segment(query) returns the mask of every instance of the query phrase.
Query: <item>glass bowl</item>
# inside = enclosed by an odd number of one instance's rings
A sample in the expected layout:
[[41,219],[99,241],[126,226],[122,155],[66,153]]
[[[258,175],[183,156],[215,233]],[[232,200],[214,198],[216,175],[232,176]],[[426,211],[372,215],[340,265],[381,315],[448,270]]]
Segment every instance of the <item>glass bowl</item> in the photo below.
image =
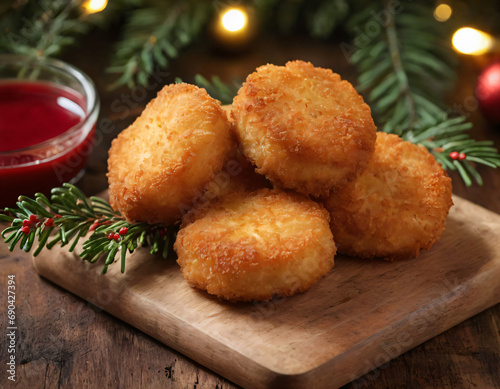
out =
[[[49,195],[51,188],[59,186],[65,182],[76,182],[83,174],[85,165],[92,148],[96,122],[99,110],[99,101],[95,86],[88,76],[76,68],[59,60],[6,54],[0,56],[0,106],[0,112],[4,112],[0,116],[0,207],[11,206],[15,204],[19,195],[33,196],[37,191]],[[55,103],[49,109],[60,109],[62,114],[72,115],[77,119],[67,123],[69,127],[51,138],[51,130],[59,116],[50,116],[46,103],[50,100]],[[28,130],[33,133],[33,137],[28,137],[23,133],[26,121],[30,121]],[[43,123],[37,119],[38,115],[49,117]],[[15,109],[10,108],[15,100],[20,99]],[[29,144],[25,147],[15,147],[23,144]],[[33,143],[23,142],[27,138]]]

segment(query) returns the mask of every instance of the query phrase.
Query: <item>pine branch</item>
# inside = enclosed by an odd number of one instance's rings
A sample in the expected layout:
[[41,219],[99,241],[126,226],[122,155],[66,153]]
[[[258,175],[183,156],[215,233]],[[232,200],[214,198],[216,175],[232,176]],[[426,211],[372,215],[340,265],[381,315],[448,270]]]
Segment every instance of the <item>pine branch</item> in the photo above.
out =
[[124,28],[123,37],[116,47],[116,53],[107,72],[122,75],[111,87],[117,87],[121,85],[126,85],[131,88],[138,84],[146,86],[157,65],[163,68],[167,67],[170,61],[178,56],[180,50],[190,44],[199,34],[209,19],[213,10],[210,3],[199,0],[193,0],[184,2],[160,2],[148,8],[138,8],[132,12]]
[[[495,168],[500,166],[500,155],[492,142],[474,141],[466,132],[472,125],[466,122],[464,117],[454,117],[449,115],[443,106],[444,94],[454,79],[454,67],[453,54],[449,45],[443,43],[447,33],[442,24],[433,20],[431,8],[414,4],[402,3],[403,13],[393,15],[380,25],[378,32],[371,34],[365,45],[356,49],[350,58],[358,70],[358,90],[367,92],[368,100],[380,129],[386,132],[398,134],[405,139],[428,148],[445,169],[457,170],[467,186],[472,185],[473,181],[482,186],[482,180],[475,167],[478,163]],[[352,18],[349,24],[351,29],[362,32],[364,27],[375,21],[374,15],[381,15],[381,6],[370,8],[359,13]],[[385,9],[385,15],[390,14],[390,9]]]
[[31,0],[26,2],[20,1],[14,1],[6,7],[5,11],[0,13],[0,24],[2,28],[2,34],[0,34],[0,51],[27,55],[33,57],[49,57],[58,55],[66,47],[72,45],[76,42],[76,37],[86,34],[95,26],[100,26],[108,24],[110,20],[124,10],[139,5],[141,0],[114,0],[109,2],[105,10],[97,13],[88,13],[83,6],[84,0]]
[[1,235],[11,252],[17,245],[28,253],[34,248],[35,240],[38,239],[38,246],[32,255],[36,257],[44,248],[50,249],[58,243],[61,247],[69,245],[69,252],[73,252],[79,241],[83,238],[83,250],[79,255],[82,259],[93,263],[101,258],[105,258],[103,272],[106,273],[108,266],[114,262],[119,251],[120,253],[122,274],[125,270],[125,265],[127,249],[131,254],[138,247],[149,245],[151,254],[160,253],[163,258],[167,258],[172,244],[174,231],[171,227],[159,224],[150,225],[143,222],[130,224],[104,200],[97,197],[86,198],[84,194],[76,187],[70,184],[63,184],[63,188],[53,188],[50,201],[45,195],[37,193],[34,200],[21,195],[16,208],[6,208],[5,212],[13,216],[0,214],[0,222],[11,222],[10,226],[3,230]]
[[38,2],[31,1],[14,10],[10,10],[1,17],[2,24],[7,26],[7,30],[0,40],[0,48],[5,51],[36,57],[45,57],[57,55],[66,46],[74,43],[74,36],[89,31],[91,24],[88,18],[79,11],[82,1],[68,0],[42,0]]

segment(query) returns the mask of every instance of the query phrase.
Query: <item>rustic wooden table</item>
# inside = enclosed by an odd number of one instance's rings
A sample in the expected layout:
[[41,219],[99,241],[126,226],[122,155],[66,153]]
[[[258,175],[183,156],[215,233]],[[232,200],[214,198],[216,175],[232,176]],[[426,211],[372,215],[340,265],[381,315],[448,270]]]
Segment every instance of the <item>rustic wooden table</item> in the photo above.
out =
[[[6,383],[5,367],[2,376],[2,387],[39,388],[72,388],[75,377],[87,387],[111,388],[237,388],[234,384],[124,323],[38,276],[33,269],[30,256],[20,251],[10,253],[5,245],[0,244],[2,296],[6,296],[7,275],[16,275],[16,307],[18,332],[16,356],[16,383]],[[307,59],[319,66],[333,68],[349,80],[354,81],[352,69],[335,45],[299,38],[287,39],[265,38],[247,52],[238,55],[216,54],[201,45],[189,50],[166,71],[157,71],[153,87],[146,89],[107,91],[110,78],[102,71],[109,58],[111,37],[100,31],[93,33],[82,42],[81,46],[66,53],[64,59],[78,66],[93,78],[98,86],[102,107],[98,124],[99,140],[91,157],[86,174],[78,185],[89,195],[94,194],[106,189],[106,159],[110,141],[135,118],[160,87],[178,76],[189,82],[197,72],[207,76],[217,74],[227,81],[235,75],[242,79],[257,66],[268,62],[282,64],[289,59]],[[393,360],[343,388],[491,388],[500,387],[500,304],[475,316]],[[474,137],[494,140],[500,148],[500,128],[487,125],[471,101],[478,69],[473,62],[462,61],[460,72],[462,76],[452,102],[462,106],[475,124],[473,131]],[[454,193],[495,212],[500,213],[500,171],[481,167],[485,183],[483,187],[465,188],[458,177],[452,173]],[[2,364],[7,360],[8,337],[2,335],[0,352]],[[6,327],[6,302],[2,314],[2,330]]]

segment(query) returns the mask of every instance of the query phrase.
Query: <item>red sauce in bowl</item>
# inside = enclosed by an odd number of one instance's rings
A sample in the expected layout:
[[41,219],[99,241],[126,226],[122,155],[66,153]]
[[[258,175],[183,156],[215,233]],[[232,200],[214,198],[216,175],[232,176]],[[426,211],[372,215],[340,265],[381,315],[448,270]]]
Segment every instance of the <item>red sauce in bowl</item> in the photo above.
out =
[[32,196],[37,192],[49,193],[51,188],[58,186],[73,179],[84,167],[90,150],[95,128],[86,133],[78,126],[86,119],[85,104],[83,96],[71,89],[47,82],[27,82],[9,81],[0,83],[0,207],[13,206],[20,194]]

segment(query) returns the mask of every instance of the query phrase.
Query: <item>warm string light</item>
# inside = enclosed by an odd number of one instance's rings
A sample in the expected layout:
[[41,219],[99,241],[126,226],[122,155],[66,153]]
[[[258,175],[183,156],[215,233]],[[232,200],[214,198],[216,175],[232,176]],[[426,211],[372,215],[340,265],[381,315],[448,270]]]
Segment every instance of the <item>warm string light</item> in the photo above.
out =
[[103,11],[106,7],[108,3],[108,0],[87,0],[83,5],[87,13],[95,13]]
[[247,23],[247,14],[240,9],[230,9],[222,14],[221,19],[222,26],[229,32],[236,32],[244,29]]
[[240,7],[229,7],[221,11],[213,20],[211,29],[213,34],[215,45],[223,50],[236,51],[244,50],[256,35],[256,23],[253,10],[249,7]]
[[455,32],[452,39],[452,43],[456,50],[462,53],[472,55],[481,55],[491,51],[494,45],[494,40],[492,36],[482,31],[473,28],[465,27],[466,28],[461,28]]
[[437,21],[441,22],[445,22],[446,21],[450,18],[452,14],[452,10],[451,6],[445,3],[441,3],[435,8],[434,13],[434,17]]

